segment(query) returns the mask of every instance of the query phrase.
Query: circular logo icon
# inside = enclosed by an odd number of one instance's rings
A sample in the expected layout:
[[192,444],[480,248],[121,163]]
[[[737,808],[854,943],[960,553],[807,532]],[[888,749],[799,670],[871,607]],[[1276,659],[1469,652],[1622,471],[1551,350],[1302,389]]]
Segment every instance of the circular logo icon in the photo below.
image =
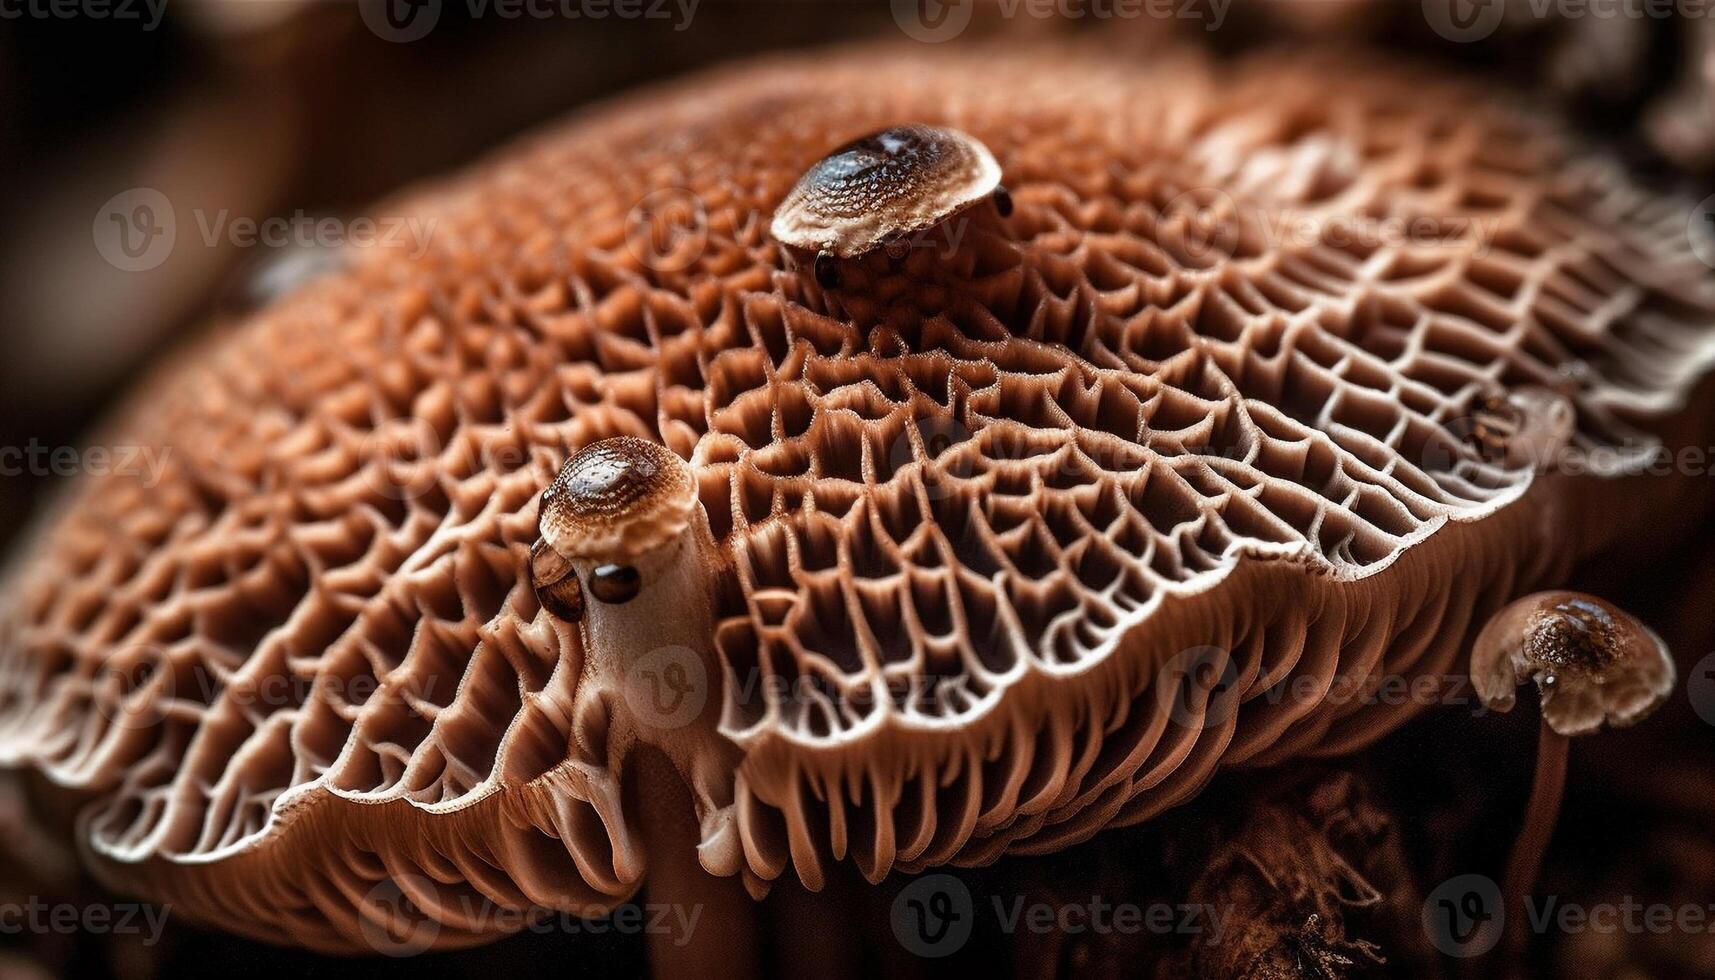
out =
[[903,32],[914,40],[926,43],[941,43],[957,37],[965,31],[973,16],[975,0],[890,0],[894,19]]
[[626,669],[622,690],[625,701],[635,716],[644,724],[660,729],[673,729],[689,725],[700,716],[708,696],[707,673],[702,660],[695,651],[683,646],[665,646],[654,649],[634,662]]
[[[974,471],[973,459],[967,454],[943,461],[942,456],[950,450],[973,439],[973,433],[956,419],[945,416],[917,417],[915,424],[923,446],[925,470],[922,481],[926,495],[931,499],[942,499],[954,493],[955,481],[969,478]],[[893,440],[888,456],[892,468],[895,472],[912,463],[917,458],[909,430],[902,430]],[[931,468],[929,464],[939,462]]]
[[176,217],[171,203],[163,193],[152,188],[134,188],[111,197],[97,212],[92,227],[94,243],[100,255],[114,267],[127,272],[147,271],[160,266],[171,254],[176,238]]
[[408,43],[425,37],[437,24],[441,11],[441,0],[358,0],[359,13],[367,28],[380,39],[395,43]]
[[1241,697],[1239,670],[1236,658],[1223,648],[1205,645],[1192,647],[1182,651],[1164,666],[1157,685],[1162,697],[1168,701],[1166,707],[1171,722],[1183,728],[1206,730],[1223,725],[1236,714]]
[[1425,20],[1439,36],[1457,43],[1467,43],[1483,40],[1495,32],[1503,21],[1505,0],[1423,0],[1422,4]]
[[933,874],[919,878],[902,888],[892,904],[891,919],[895,937],[906,950],[919,957],[938,958],[954,954],[967,943],[974,927],[975,913],[971,893],[961,880],[949,874]]
[[633,256],[647,268],[665,272],[676,272],[688,267],[704,254],[708,238],[708,213],[701,198],[685,188],[664,188],[652,192],[642,198],[628,213],[625,228],[626,242]]
[[1705,723],[1715,727],[1715,653],[1711,653],[1699,661],[1691,670],[1686,680],[1686,693],[1692,707],[1696,713]]
[[1199,261],[1215,261],[1231,257],[1239,241],[1239,206],[1232,196],[1216,187],[1198,187],[1181,192],[1168,201],[1162,212],[1162,224],[1180,229],[1179,240],[1187,257]]
[[121,647],[104,661],[93,700],[96,711],[116,729],[134,731],[150,728],[164,721],[166,705],[175,698],[176,672],[167,650],[150,645]]
[[442,452],[441,440],[431,424],[422,419],[413,417],[385,422],[365,435],[358,449],[359,462],[365,482],[372,491],[388,499],[411,500],[422,496],[434,486],[438,467],[432,465]]
[[1694,209],[1688,221],[1687,234],[1694,253],[1705,265],[1715,269],[1715,194],[1702,200]]
[[1505,915],[1499,888],[1493,880],[1481,874],[1465,874],[1446,880],[1427,895],[1422,910],[1422,920],[1427,936],[1437,949],[1450,957],[1467,958],[1483,955],[1492,949],[1501,937]]
[[432,949],[440,931],[440,924],[421,910],[407,895],[407,889],[421,893],[432,893],[433,885],[424,877],[404,874],[398,878],[383,879],[366,893],[358,906],[360,930],[367,945],[376,952],[392,957],[411,957]]

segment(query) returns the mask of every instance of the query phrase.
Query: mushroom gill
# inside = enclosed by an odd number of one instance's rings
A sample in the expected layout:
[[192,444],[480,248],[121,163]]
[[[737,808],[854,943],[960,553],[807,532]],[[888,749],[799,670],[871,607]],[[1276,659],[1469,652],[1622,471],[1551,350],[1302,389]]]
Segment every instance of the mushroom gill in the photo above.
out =
[[[1544,121],[1433,72],[1343,59],[1116,57],[1086,46],[863,49],[732,69],[594,111],[442,186],[386,206],[435,224],[424,255],[375,247],[190,352],[143,384],[103,440],[170,448],[162,479],[89,478],[44,526],[8,579],[0,625],[0,764],[35,768],[86,805],[79,832],[101,877],[222,927],[325,949],[363,949],[379,915],[363,899],[391,881],[440,947],[476,942],[522,921],[468,909],[548,907],[595,915],[628,897],[656,862],[627,795],[637,748],[658,749],[694,792],[703,866],[759,888],[789,872],[816,888],[830,862],[851,860],[867,876],[1051,850],[1188,800],[1220,766],[1258,766],[1365,745],[1421,708],[1337,695],[1384,677],[1454,677],[1476,629],[1509,598],[1546,585],[1649,514],[1650,488],[1587,520],[1585,488],[1639,463],[1715,356],[1715,285],[1684,239],[1683,203],[1645,193]],[[769,233],[771,217],[805,170],[854,138],[899,126],[945,126],[992,150],[1013,205],[959,210],[908,245],[845,258],[830,290]],[[695,499],[639,494],[614,506],[665,508],[633,561],[544,538],[537,499],[579,449],[630,437],[691,483]],[[635,232],[666,206],[694,216],[662,254]],[[1541,406],[1571,415],[1491,425],[1494,405]],[[567,581],[619,564],[608,604]],[[638,513],[626,508],[608,545],[630,542]],[[1562,473],[1568,453],[1615,462]]]

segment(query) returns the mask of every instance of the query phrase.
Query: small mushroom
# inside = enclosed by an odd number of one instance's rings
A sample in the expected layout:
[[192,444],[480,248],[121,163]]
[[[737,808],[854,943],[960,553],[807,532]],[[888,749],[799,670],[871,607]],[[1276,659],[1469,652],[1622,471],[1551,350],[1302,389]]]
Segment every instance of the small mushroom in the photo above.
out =
[[591,595],[606,606],[622,605],[636,597],[644,584],[636,562],[681,537],[689,527],[696,502],[694,484],[687,466],[664,447],[628,436],[597,442],[573,456],[541,496],[540,539],[531,552],[532,584],[542,605],[559,618],[575,623],[584,619],[585,605],[580,580],[588,580]]
[[[700,857],[710,872],[729,876],[738,870],[740,856],[731,830],[730,797],[717,774],[726,757],[698,748],[698,734],[713,737],[713,722],[703,718],[710,680],[719,676],[709,643],[714,627],[714,584],[721,561],[688,464],[663,446],[630,436],[597,441],[573,455],[541,497],[538,540],[530,564],[533,588],[547,612],[579,627],[589,663],[579,702],[605,701],[598,715],[616,714],[605,737],[621,759],[635,740],[661,746],[693,788],[703,831]],[[636,694],[638,683],[666,683],[697,686],[690,710],[662,708]]]
[[[1484,705],[1497,711],[1509,711],[1516,701],[1515,688],[1532,679],[1539,688],[1541,720],[1537,764],[1524,824],[1507,863],[1502,889],[1506,910],[1514,911],[1532,885],[1554,825],[1563,792],[1570,737],[1593,733],[1605,723],[1616,728],[1628,727],[1648,715],[1667,698],[1675,682],[1675,666],[1662,639],[1636,618],[1595,597],[1570,591],[1548,591],[1517,599],[1491,618],[1477,638],[1471,661],[1471,679]],[[1511,915],[1505,928],[1508,949],[1522,946],[1525,916]]]
[[[738,873],[743,860],[729,786],[737,752],[716,733],[709,687],[719,675],[710,642],[714,627],[714,584],[721,563],[690,467],[666,447],[631,436],[593,442],[572,456],[540,498],[539,540],[531,551],[532,586],[546,611],[578,627],[587,659],[572,716],[599,721],[577,727],[578,739],[595,743],[593,765],[614,771],[632,770],[649,811],[638,815],[643,845],[651,854],[650,886],[711,911],[712,917],[742,936],[746,908],[704,873],[729,877]],[[656,943],[657,970],[672,973],[668,959],[685,962],[684,950]],[[722,948],[730,963],[744,963],[749,954],[736,934]],[[686,786],[698,825],[678,821]],[[644,744],[660,754],[638,754]]]
[[771,228],[773,236],[784,244],[816,252],[815,276],[823,288],[836,288],[839,281],[833,259],[854,257],[933,225],[991,195],[1001,218],[1012,213],[1013,200],[1000,183],[1001,170],[992,153],[980,141],[959,130],[916,124],[886,128],[841,146],[808,168],[776,211]]

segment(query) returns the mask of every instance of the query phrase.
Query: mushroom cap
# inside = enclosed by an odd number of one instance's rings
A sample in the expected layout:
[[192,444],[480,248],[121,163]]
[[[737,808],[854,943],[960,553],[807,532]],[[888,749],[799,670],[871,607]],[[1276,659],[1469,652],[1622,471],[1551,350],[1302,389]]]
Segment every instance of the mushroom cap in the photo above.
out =
[[1516,686],[1534,679],[1541,690],[1541,716],[1553,731],[1565,736],[1589,734],[1606,723],[1617,728],[1630,726],[1648,715],[1671,694],[1677,673],[1664,641],[1638,619],[1595,597],[1570,591],[1550,591],[1517,599],[1495,616],[1479,634],[1472,653],[1471,676],[1479,697],[1492,709],[1506,711],[1514,705]]
[[775,211],[770,231],[779,242],[801,248],[828,251],[842,258],[863,254],[894,238],[927,228],[991,194],[1000,184],[1001,168],[987,147],[966,133],[945,127],[913,124],[887,127],[842,145],[810,166]]
[[695,483],[686,464],[664,446],[633,437],[622,437],[595,442],[574,454],[541,496],[539,525],[544,538],[561,557],[618,562],[629,561],[678,537],[689,525],[698,500]]
[[[469,905],[599,912],[629,897],[645,873],[609,702],[578,697],[592,652],[538,603],[528,572],[540,495],[575,448],[632,434],[687,462],[715,549],[710,705],[738,762],[719,772],[746,875],[821,883],[830,862],[851,861],[867,876],[1053,850],[1192,798],[1221,765],[1258,766],[1361,746],[1410,717],[1412,708],[1329,694],[1336,681],[1447,675],[1468,651],[1477,609],[1538,586],[1650,512],[1648,493],[1627,493],[1599,520],[1562,520],[1605,475],[1544,472],[1469,444],[1453,424],[1498,388],[1563,384],[1580,448],[1647,447],[1715,357],[1715,284],[1685,242],[1683,203],[1647,193],[1533,114],[1437,73],[1353,59],[1139,57],[1082,46],[865,49],[747,65],[589,113],[444,185],[384,207],[435,229],[422,253],[379,245],[198,346],[143,383],[100,441],[170,450],[159,468],[88,476],[31,540],[0,595],[0,764],[37,769],[82,802],[89,864],[110,884],[228,928],[328,949],[366,949],[378,913],[356,898],[397,881],[435,946],[475,943],[523,917],[468,918]],[[959,128],[1005,158],[1015,210],[1004,226],[974,221],[956,247],[848,260],[838,292],[819,291],[761,223],[830,145],[904,120]],[[666,265],[634,247],[628,219],[665,194],[702,218]],[[1348,235],[1376,214],[1435,235]]]

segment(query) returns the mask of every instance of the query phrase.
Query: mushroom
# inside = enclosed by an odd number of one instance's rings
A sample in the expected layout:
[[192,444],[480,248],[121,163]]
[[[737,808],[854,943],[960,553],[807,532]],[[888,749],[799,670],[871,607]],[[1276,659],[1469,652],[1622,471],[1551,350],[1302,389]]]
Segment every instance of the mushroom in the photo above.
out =
[[1594,596],[1568,591],[1546,591],[1519,598],[1494,615],[1479,633],[1471,654],[1471,679],[1478,696],[1489,709],[1506,712],[1514,706],[1517,686],[1534,680],[1541,697],[1537,764],[1524,824],[1508,860],[1502,882],[1507,949],[1523,945],[1526,916],[1517,913],[1535,878],[1555,823],[1563,793],[1570,738],[1594,733],[1605,724],[1615,728],[1629,727],[1647,716],[1671,694],[1676,668],[1663,640],[1636,618]]
[[542,538],[531,550],[531,584],[546,610],[579,627],[589,659],[579,693],[580,704],[601,697],[611,702],[597,710],[618,713],[603,723],[609,741],[639,736],[664,749],[695,790],[703,831],[699,853],[710,873],[730,875],[739,871],[740,855],[731,822],[730,795],[719,803],[721,778],[729,779],[735,753],[717,750],[675,751],[691,729],[712,737],[712,722],[700,725],[709,679],[719,675],[711,646],[716,582],[725,561],[714,540],[689,467],[664,447],[630,436],[595,442],[574,454],[542,495],[539,521]]
[[[385,211],[436,228],[422,251],[366,247],[143,379],[102,440],[167,451],[158,470],[89,475],[43,524],[0,588],[0,765],[37,771],[78,807],[86,863],[104,882],[215,926],[327,950],[370,949],[378,928],[439,948],[472,944],[523,926],[522,909],[602,915],[635,894],[795,879],[814,890],[840,865],[869,878],[1055,850],[1191,800],[1221,767],[1259,767],[1366,746],[1422,707],[1333,696],[1337,685],[1447,677],[1492,599],[1559,585],[1573,564],[1631,536],[1680,485],[1539,467],[1514,439],[1602,452],[1653,446],[1715,361],[1715,286],[1683,240],[1683,214],[1532,112],[1437,72],[1341,58],[1130,56],[1079,43],[960,48],[872,47],[732,68],[598,111]],[[804,174],[852,135],[911,125],[968,134],[977,177],[925,215],[992,191],[986,159],[1005,160],[1012,216],[973,221],[954,247],[891,258],[875,243],[910,226],[882,198],[868,231],[819,239],[769,236]],[[628,211],[656,193],[695,196],[699,235],[664,268],[627,246]],[[1481,404],[1538,387],[1570,403],[1565,428],[1485,428],[1491,453],[1456,429]],[[799,272],[792,249],[858,248],[831,292]]]
[[807,169],[775,212],[770,231],[780,243],[817,252],[813,271],[823,288],[838,288],[839,279],[832,260],[857,256],[931,226],[989,196],[1001,218],[1011,215],[1012,197],[1000,184],[1001,169],[989,149],[970,135],[950,128],[912,124],[887,127],[839,147]]
[[[592,595],[605,606],[621,606],[638,597],[642,590],[641,562],[672,596],[677,585],[698,575],[695,562],[718,561],[703,518],[700,534],[692,534],[692,513],[701,513],[688,467],[663,447],[630,436],[591,444],[572,457],[541,497],[541,539],[531,552],[532,585],[545,606],[567,621],[582,621],[585,608],[579,581],[587,578]],[[651,620],[648,613],[660,613],[646,604],[641,617],[628,617],[630,630],[689,617],[692,631],[708,625],[694,616]],[[630,646],[640,642],[643,634],[605,628]],[[695,589],[690,596],[694,602],[702,593]]]

